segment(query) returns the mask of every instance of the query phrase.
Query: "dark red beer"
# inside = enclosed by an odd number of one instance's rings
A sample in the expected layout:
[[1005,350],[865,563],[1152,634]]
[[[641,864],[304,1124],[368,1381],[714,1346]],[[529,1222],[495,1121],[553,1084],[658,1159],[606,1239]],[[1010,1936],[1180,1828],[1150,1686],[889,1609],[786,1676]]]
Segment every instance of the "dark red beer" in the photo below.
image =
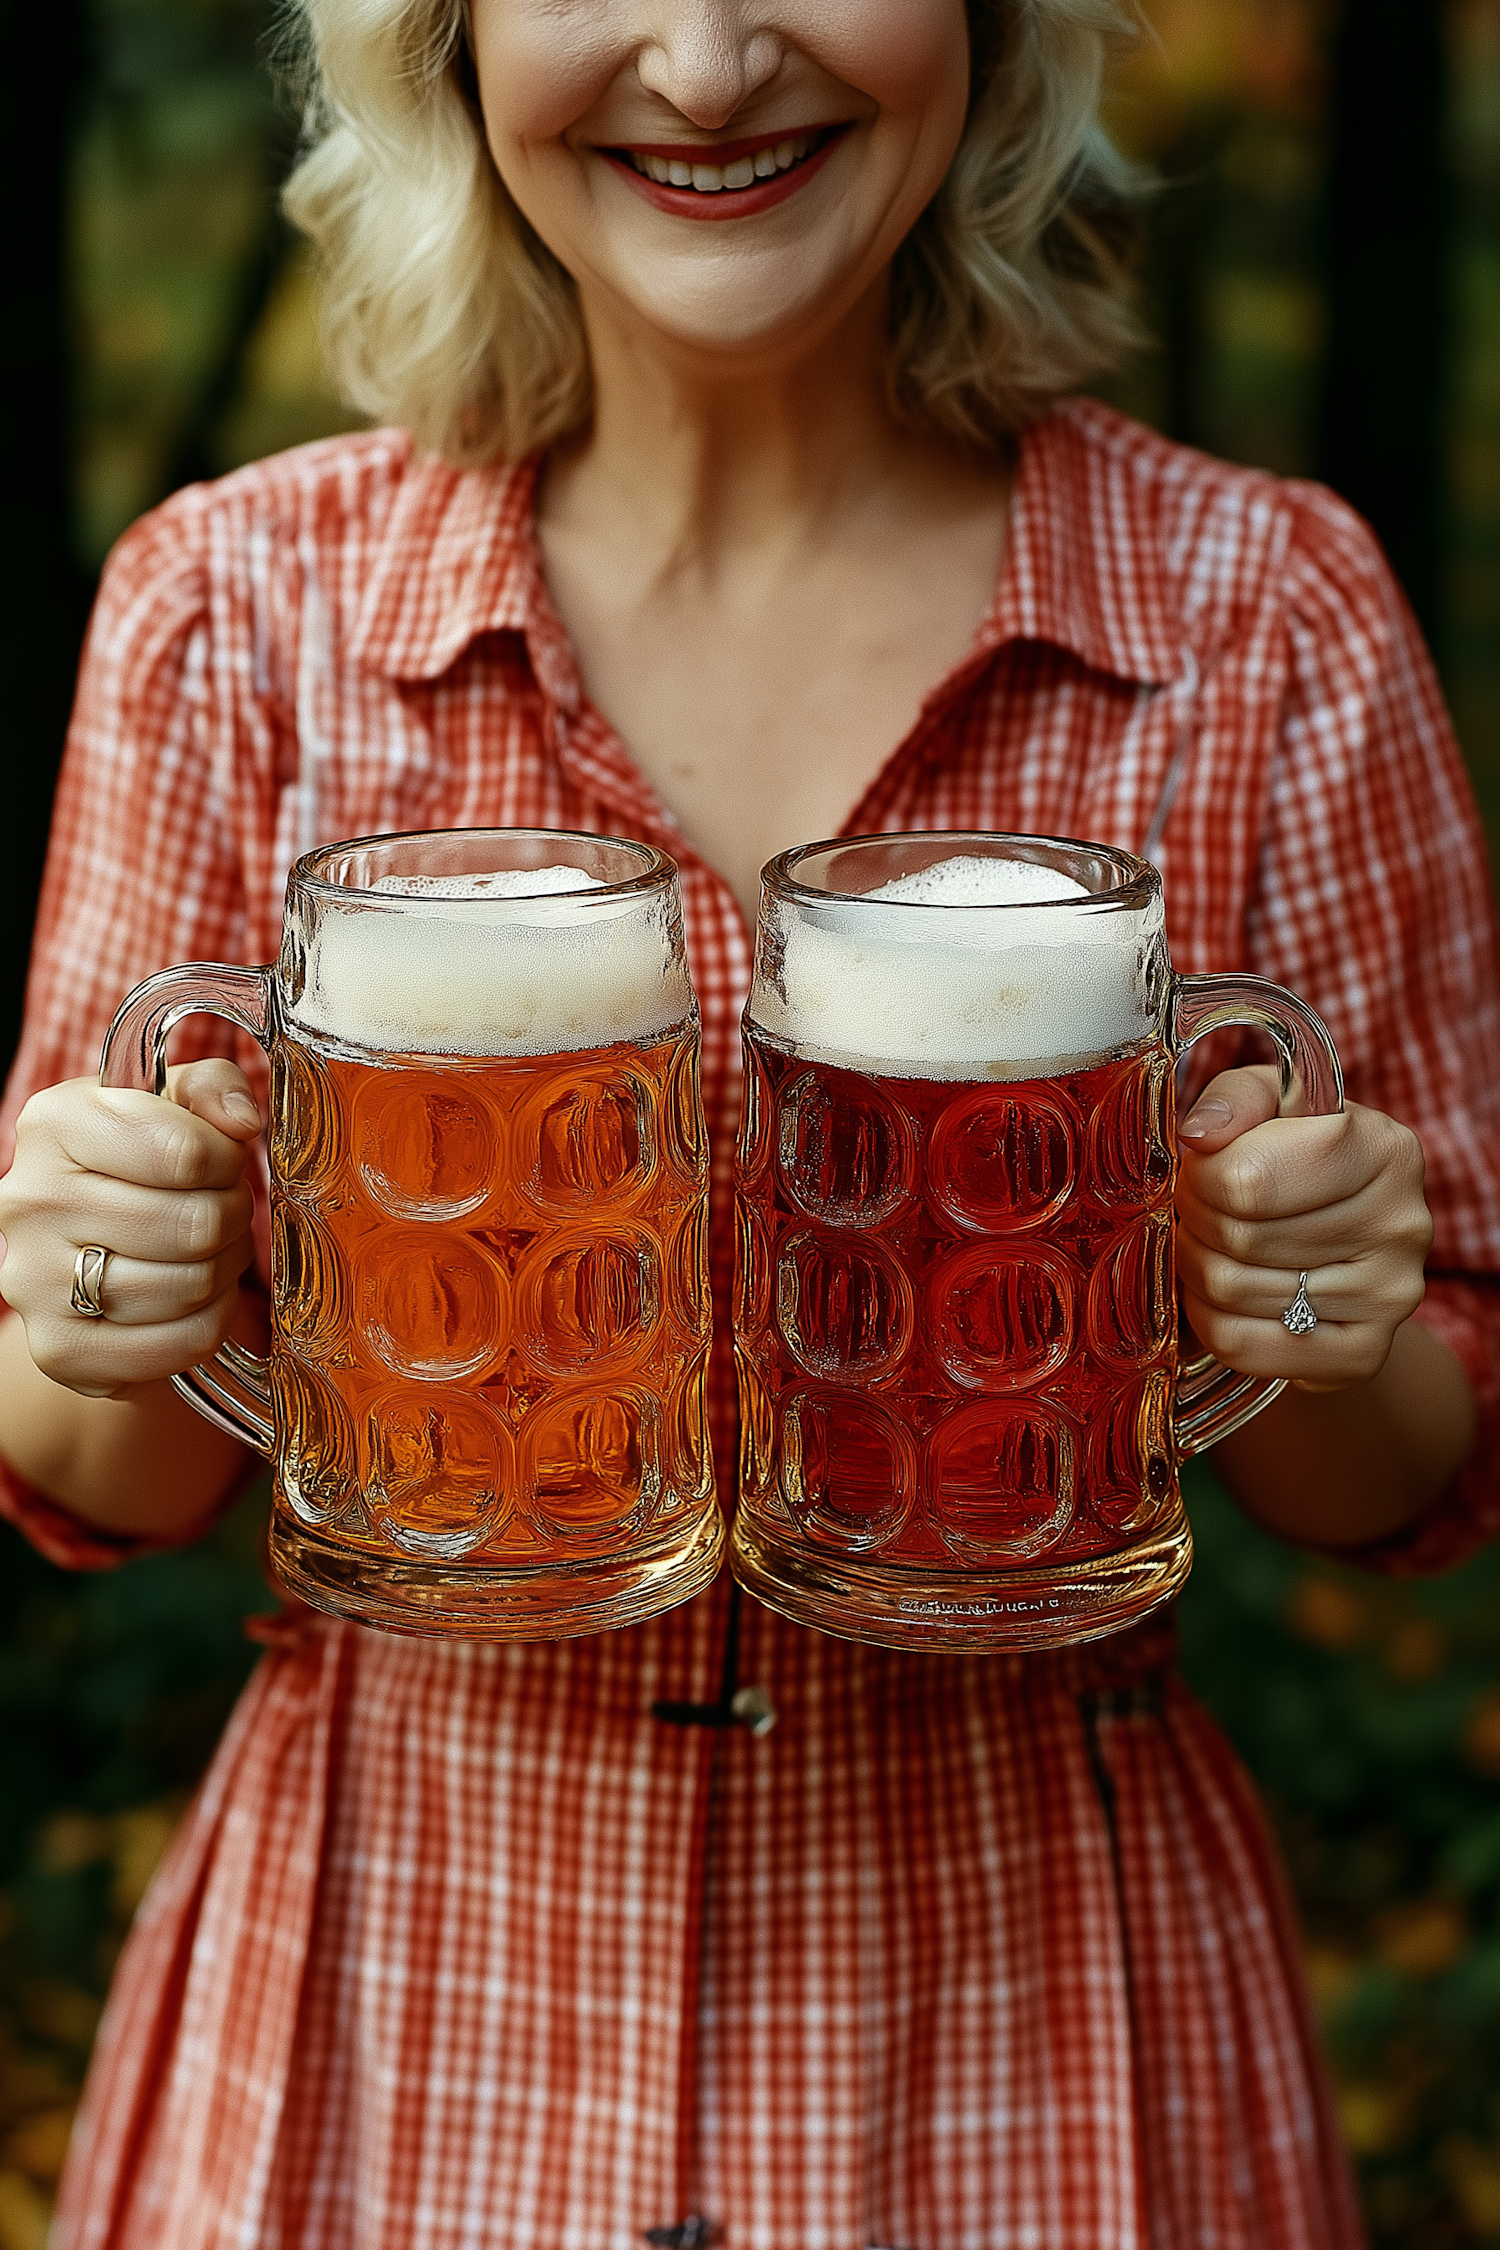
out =
[[1083,1561],[1142,1539],[1179,1509],[1171,1428],[1177,1352],[1173,1254],[1173,1080],[1169,1055],[1154,1041],[1092,1066],[1043,1078],[958,1080],[873,1075],[804,1059],[751,1025],[746,1034],[747,1091],[740,1151],[736,1330],[742,1406],[741,1505],[751,1540],[778,1551],[793,1528],[820,1556],[859,1563],[859,1584],[872,1591],[887,1570],[893,1598],[912,1608],[912,1566],[992,1571]]

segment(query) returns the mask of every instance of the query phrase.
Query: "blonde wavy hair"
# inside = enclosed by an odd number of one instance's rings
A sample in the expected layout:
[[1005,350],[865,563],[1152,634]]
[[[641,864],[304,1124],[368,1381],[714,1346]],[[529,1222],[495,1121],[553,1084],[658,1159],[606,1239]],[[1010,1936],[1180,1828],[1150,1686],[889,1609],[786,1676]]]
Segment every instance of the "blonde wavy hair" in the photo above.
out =
[[[403,424],[426,447],[459,465],[539,450],[587,422],[592,379],[575,284],[509,198],[486,146],[468,47],[466,0],[289,0],[291,50],[304,101],[308,141],[285,189],[285,209],[319,252],[329,366],[349,402],[379,420]],[[889,373],[892,399],[904,417],[982,444],[995,443],[1122,356],[1137,340],[1130,299],[1136,182],[1097,122],[1102,76],[1110,45],[1129,30],[1117,0],[967,0],[974,70],[965,134],[940,191],[901,247],[893,271]]]

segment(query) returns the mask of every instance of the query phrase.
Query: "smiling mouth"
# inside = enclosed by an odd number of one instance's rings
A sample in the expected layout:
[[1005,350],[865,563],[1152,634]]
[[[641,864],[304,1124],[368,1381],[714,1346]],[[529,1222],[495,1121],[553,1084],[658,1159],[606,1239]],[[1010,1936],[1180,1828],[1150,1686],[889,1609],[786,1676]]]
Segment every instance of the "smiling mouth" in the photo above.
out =
[[653,184],[703,197],[744,194],[798,172],[849,129],[845,123],[804,129],[781,137],[770,136],[729,144],[718,151],[720,161],[709,161],[707,149],[698,144],[619,147],[605,152]]

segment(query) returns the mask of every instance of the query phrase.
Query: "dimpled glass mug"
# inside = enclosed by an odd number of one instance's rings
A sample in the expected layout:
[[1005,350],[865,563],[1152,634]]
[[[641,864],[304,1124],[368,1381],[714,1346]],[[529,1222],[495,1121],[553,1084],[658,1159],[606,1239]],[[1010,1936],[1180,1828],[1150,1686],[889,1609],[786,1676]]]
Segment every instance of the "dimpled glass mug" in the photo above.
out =
[[290,874],[279,963],[264,970],[191,965],[152,976],[122,1007],[103,1052],[103,1083],[162,1091],[169,1031],[187,1014],[211,1011],[249,1031],[269,1052],[273,1339],[268,1363],[232,1343],[176,1382],[195,1407],[275,1463],[271,1556],[284,1585],[318,1607],[387,1629],[494,1639],[557,1638],[635,1622],[686,1599],[714,1576],[723,1542],[703,1400],[711,1317],[707,1265],[708,1152],[698,1085],[698,1017],[686,967],[675,865],[645,845],[591,836],[521,829],[359,839],[311,853]]
[[1283,1114],[1332,1112],[1343,1106],[1338,1058],[1319,1019],[1291,994],[1250,976],[1174,976],[1167,953],[1160,877],[1146,862],[1086,841],[931,833],[818,844],[784,854],[765,868],[753,984],[745,1018],[746,1087],[739,1149],[735,1329],[741,1404],[741,1492],[730,1544],[735,1575],[761,1600],[803,1623],[879,1645],[957,1650],[1046,1648],[1100,1637],[1144,1618],[1182,1585],[1192,1561],[1178,1463],[1238,1427],[1282,1388],[1196,1359],[1180,1365],[1174,1259],[1175,1061],[1189,1043],[1230,1024],[1267,1031],[1280,1057]]

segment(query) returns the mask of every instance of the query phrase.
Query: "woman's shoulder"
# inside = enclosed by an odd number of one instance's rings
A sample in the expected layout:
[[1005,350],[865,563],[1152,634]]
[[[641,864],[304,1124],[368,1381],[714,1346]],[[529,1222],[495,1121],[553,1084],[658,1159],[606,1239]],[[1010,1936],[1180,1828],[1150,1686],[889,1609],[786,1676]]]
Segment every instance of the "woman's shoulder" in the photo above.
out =
[[210,608],[225,614],[268,593],[292,593],[315,578],[329,604],[358,604],[372,575],[402,568],[448,522],[459,499],[473,511],[476,485],[485,487],[479,505],[516,474],[505,462],[483,469],[459,469],[420,452],[405,430],[388,428],[339,435],[268,456],[218,478],[183,488],[136,521],[119,540],[106,565],[101,599],[103,607],[178,618]]
[[212,566],[217,542],[254,535],[292,543],[307,529],[353,538],[378,532],[405,480],[418,465],[411,437],[399,429],[352,432],[292,448],[253,462],[213,479],[183,487],[136,520],[115,545],[106,568],[110,573],[171,575]]
[[1063,400],[1026,435],[1022,469],[1092,574],[1105,562],[1125,597],[1148,601],[1191,639],[1213,641],[1306,622],[1367,638],[1405,629],[1404,603],[1374,531],[1350,505],[1321,483],[1226,461],[1169,437],[1093,398]]

